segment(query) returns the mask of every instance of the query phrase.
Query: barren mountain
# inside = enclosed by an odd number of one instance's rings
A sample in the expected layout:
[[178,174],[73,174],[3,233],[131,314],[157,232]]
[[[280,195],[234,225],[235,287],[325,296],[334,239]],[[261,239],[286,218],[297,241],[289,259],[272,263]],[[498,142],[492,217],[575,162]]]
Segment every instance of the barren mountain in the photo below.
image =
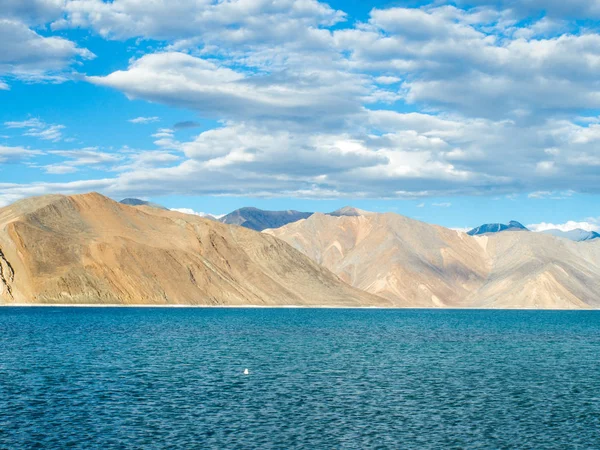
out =
[[320,264],[324,265],[353,286],[388,299],[396,305],[409,305],[422,307],[554,308],[595,308],[600,306],[600,242],[575,243],[542,234],[510,231],[482,236],[475,236],[424,223],[391,213],[381,214],[370,213],[356,216],[336,217],[320,214],[275,230],[264,231],[284,240]]
[[0,303],[133,304],[281,305],[381,305],[390,302],[352,288],[284,242],[267,235],[185,214],[144,206],[134,207],[120,204],[98,194],[71,196],[50,196],[28,199],[0,209]]
[[600,242],[574,242],[541,233],[525,233],[516,231],[475,238],[481,241],[483,249],[493,263],[485,283],[469,298],[469,303],[480,307],[573,309],[582,308],[600,308]]

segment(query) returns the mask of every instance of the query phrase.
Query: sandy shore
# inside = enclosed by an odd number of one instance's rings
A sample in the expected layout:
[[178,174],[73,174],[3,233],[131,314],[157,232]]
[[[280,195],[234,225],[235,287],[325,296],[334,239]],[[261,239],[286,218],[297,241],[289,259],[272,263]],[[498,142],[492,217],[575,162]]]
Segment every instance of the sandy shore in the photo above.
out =
[[0,308],[22,307],[33,308],[50,308],[54,307],[65,308],[162,308],[197,309],[337,309],[360,310],[428,310],[487,311],[600,311],[596,309],[552,309],[530,308],[470,308],[458,307],[454,308],[450,307],[393,307],[371,306],[342,306],[320,305],[147,305],[143,304],[137,305],[111,304],[0,304]]

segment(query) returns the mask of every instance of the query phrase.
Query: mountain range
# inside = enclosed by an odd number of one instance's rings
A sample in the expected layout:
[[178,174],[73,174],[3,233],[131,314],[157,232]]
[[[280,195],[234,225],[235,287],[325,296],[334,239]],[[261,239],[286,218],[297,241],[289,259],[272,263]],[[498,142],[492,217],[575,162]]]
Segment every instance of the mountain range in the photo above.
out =
[[99,194],[64,196],[56,195],[26,199],[0,209],[0,303],[82,304],[215,305],[321,305],[340,306],[389,305],[388,301],[353,288],[284,242],[273,237],[240,227],[227,225],[192,215],[146,206],[129,206],[115,202]]
[[[314,214],[313,212],[301,212],[292,210],[282,211],[268,211],[246,206],[218,219],[223,223],[242,226],[257,231],[261,231],[268,229],[278,228],[297,221],[308,218]],[[368,212],[347,206],[327,214],[333,216],[359,216]]]
[[[271,211],[250,207],[245,207],[236,210],[224,216],[217,218],[207,214],[199,214],[203,217],[212,220],[217,220],[223,223],[240,226],[257,231],[278,228],[307,218],[314,214],[313,212],[301,212],[292,210],[282,211]],[[507,231],[529,231],[526,227],[517,221],[512,220],[508,224],[494,223],[481,225],[467,232],[471,236],[483,235]],[[548,230],[542,232],[578,242],[600,238],[598,233],[578,229],[566,232],[558,230]],[[372,213],[349,206],[347,206],[326,214],[334,217],[347,216],[359,216]],[[121,203],[133,206],[147,206],[168,209],[155,203],[133,198],[121,200]]]
[[0,304],[62,304],[332,306],[365,306],[487,308],[542,308],[565,309],[600,308],[600,239],[576,243],[544,233],[523,232],[519,226],[475,236],[390,213],[372,213],[348,207],[329,214],[316,213],[278,228],[267,229],[262,232],[144,204],[133,206],[115,202],[97,193],[69,196],[56,195],[25,199],[0,209]]
[[572,242],[545,234],[517,231],[506,231],[475,236],[410,219],[393,213],[371,214],[356,216],[335,217],[316,213],[308,219],[265,232],[285,241],[318,263],[329,269],[350,285],[390,300],[395,306],[434,307],[535,308],[600,308],[600,240],[580,243]]

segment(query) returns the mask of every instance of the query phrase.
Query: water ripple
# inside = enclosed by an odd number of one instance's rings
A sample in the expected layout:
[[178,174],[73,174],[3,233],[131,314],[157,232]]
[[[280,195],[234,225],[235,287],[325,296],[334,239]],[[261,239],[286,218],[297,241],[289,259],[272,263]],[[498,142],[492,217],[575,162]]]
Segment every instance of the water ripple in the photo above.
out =
[[595,312],[330,310],[154,309],[0,308],[0,448],[305,448],[491,448],[582,448],[600,448],[600,314]]

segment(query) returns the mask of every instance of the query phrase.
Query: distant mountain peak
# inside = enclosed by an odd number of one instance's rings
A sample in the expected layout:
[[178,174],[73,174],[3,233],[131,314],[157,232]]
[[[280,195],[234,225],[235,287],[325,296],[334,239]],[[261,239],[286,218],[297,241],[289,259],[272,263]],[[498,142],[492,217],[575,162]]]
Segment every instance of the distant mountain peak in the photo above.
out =
[[369,214],[373,214],[372,213],[353,207],[349,206],[345,206],[345,207],[339,209],[335,211],[328,214],[328,215],[336,217],[347,216],[361,216]]
[[152,207],[165,210],[169,209],[159,204],[147,201],[142,200],[137,198],[126,198],[122,200],[119,203],[130,206],[145,206]]
[[473,236],[487,234],[492,233],[496,233],[506,231],[530,231],[523,225],[517,221],[512,220],[507,224],[496,223],[486,224],[482,225],[471,230],[467,234]]
[[595,240],[600,238],[600,233],[593,231],[589,231],[578,228],[579,229],[568,230],[570,231],[564,231],[557,229],[553,229],[542,231],[542,233],[552,235],[558,237],[565,238],[577,242],[581,242]]
[[509,228],[519,228],[524,230],[528,230],[527,229],[524,225],[517,221],[513,220],[512,220],[508,222]]
[[219,219],[221,222],[232,225],[237,225],[257,231],[261,231],[272,228],[278,228],[287,224],[310,217],[313,213],[307,212],[301,212],[292,210],[280,211],[267,211],[252,207],[245,207],[234,211]]

